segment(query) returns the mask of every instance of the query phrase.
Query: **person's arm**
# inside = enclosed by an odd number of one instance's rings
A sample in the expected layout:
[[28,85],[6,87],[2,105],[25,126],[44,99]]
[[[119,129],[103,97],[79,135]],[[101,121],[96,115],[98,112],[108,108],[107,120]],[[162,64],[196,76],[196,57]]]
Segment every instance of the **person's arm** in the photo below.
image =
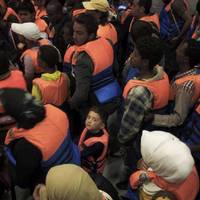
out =
[[98,158],[98,156],[100,156],[103,150],[104,146],[101,142],[98,142],[96,143],[91,146],[87,147],[85,146],[82,152],[81,153],[81,158],[86,158],[90,156],[92,156],[96,158]]
[[186,33],[188,30],[190,26],[192,21],[192,17],[189,11],[189,9],[186,9],[186,8],[184,4],[183,0],[175,0],[173,4],[172,3],[172,8],[175,13],[181,18],[184,19],[185,22],[183,27],[178,36],[174,39],[172,40],[175,40],[180,41]]
[[27,84],[28,90],[31,91],[32,85],[32,81],[34,77],[35,70],[33,64],[32,58],[28,56],[25,56],[23,61],[24,67],[25,76],[24,74]]
[[90,88],[90,84],[94,66],[92,61],[90,57],[84,52],[80,54],[79,53],[77,60],[77,62],[75,66],[73,66],[73,72],[75,75],[76,88],[74,93],[72,97],[69,100],[69,104],[72,110],[73,109],[78,109],[82,103],[87,101],[88,99]]
[[41,167],[42,155],[40,150],[25,139],[20,139],[15,146],[13,150],[13,154],[16,160],[16,166],[15,170],[16,174],[15,184],[22,188],[27,188],[31,186],[35,180],[39,173],[40,167]]
[[121,125],[118,135],[118,139],[121,144],[125,144],[131,142],[139,131],[140,131],[141,127],[146,111],[150,109],[152,105],[153,96],[147,88],[140,86],[138,86],[130,91],[126,102],[125,103],[125,111],[122,118]]
[[154,125],[162,127],[166,127],[170,128],[171,127],[175,127],[180,125],[183,124],[183,123],[188,115],[189,112],[194,103],[195,102],[191,101],[193,95],[194,89],[194,83],[191,81],[189,81],[187,85],[186,83],[183,87],[178,88],[176,93],[175,100],[175,105],[173,113],[172,113],[168,115],[164,115],[156,114],[154,115],[154,119],[152,123]]

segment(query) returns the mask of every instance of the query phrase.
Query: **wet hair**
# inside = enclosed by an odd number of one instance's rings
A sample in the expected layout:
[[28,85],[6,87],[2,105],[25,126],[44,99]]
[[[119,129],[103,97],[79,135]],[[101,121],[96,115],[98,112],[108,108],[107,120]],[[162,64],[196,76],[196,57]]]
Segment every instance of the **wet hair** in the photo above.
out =
[[153,194],[152,200],[157,200],[159,198],[163,197],[164,200],[166,197],[170,200],[177,200],[177,199],[173,193],[167,191],[161,190],[159,191],[154,195]]
[[200,0],[198,0],[196,7],[196,9],[199,15],[200,15]]
[[40,45],[39,52],[39,58],[47,64],[49,68],[52,68],[56,66],[59,62],[59,55],[58,50],[54,47],[50,45],[42,45],[41,47]]
[[9,72],[9,60],[7,54],[7,52],[5,51],[0,50],[0,75],[4,74],[8,72]]
[[145,10],[145,14],[149,14],[150,12],[150,10],[152,6],[152,0],[139,0],[138,3],[139,6],[144,8]]
[[191,40],[186,41],[188,45],[185,52],[185,55],[189,57],[189,63],[191,67],[195,67],[193,66],[200,64],[200,42],[199,42],[194,39],[189,39]]
[[27,11],[31,13],[32,14],[36,13],[35,12],[35,10],[34,6],[31,1],[24,1],[20,3],[19,4],[18,8],[18,12],[21,11]]
[[146,59],[149,60],[149,70],[152,70],[156,64],[157,65],[159,63],[163,56],[163,44],[161,40],[157,38],[153,37],[141,37],[143,38],[139,38],[136,42],[136,47],[142,59]]
[[105,111],[103,110],[105,109],[101,109],[103,108],[96,106],[94,106],[90,108],[88,114],[91,110],[92,111],[98,114],[100,117],[103,123],[106,124],[107,120],[107,115]]
[[84,26],[87,30],[88,34],[92,34],[92,33],[96,35],[98,28],[98,23],[94,16],[93,16],[90,14],[86,13],[82,13],[76,17],[74,21],[75,22]]

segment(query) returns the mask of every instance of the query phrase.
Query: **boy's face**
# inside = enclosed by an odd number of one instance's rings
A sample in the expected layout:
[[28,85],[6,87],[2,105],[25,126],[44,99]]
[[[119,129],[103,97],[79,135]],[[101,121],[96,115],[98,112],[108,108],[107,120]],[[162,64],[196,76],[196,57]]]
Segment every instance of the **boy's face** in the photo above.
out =
[[104,126],[105,126],[98,113],[93,112],[95,111],[90,111],[87,116],[85,123],[86,128],[91,131],[96,131],[104,128]]
[[30,22],[34,22],[34,14],[31,13],[27,11],[19,11],[18,13],[20,18],[22,22],[23,23]]

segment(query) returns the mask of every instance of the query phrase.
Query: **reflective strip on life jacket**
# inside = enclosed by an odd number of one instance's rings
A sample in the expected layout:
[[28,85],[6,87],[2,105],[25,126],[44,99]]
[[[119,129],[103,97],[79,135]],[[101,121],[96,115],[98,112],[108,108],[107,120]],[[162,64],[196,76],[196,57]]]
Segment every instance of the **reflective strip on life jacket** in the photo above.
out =
[[97,36],[105,38],[110,40],[115,45],[117,43],[118,39],[117,32],[115,28],[111,23],[107,23],[107,24],[103,26],[101,25],[99,25],[97,32]]
[[[37,147],[41,152],[43,157],[42,161],[47,161],[51,159],[59,150],[60,147],[67,146],[73,149],[68,149],[70,157],[73,155],[73,160],[77,160],[77,162],[80,161],[80,157],[76,156],[78,155],[78,151],[76,146],[71,144],[73,143],[72,142],[69,136],[69,128],[68,119],[65,113],[63,112],[59,109],[54,106],[50,105],[45,105],[46,113],[46,117],[41,122],[36,124],[33,128],[25,130],[26,129],[19,129],[15,128],[10,130],[7,134],[5,141],[6,146],[7,145],[11,142],[17,139],[24,138],[31,143]],[[64,151],[60,150],[64,153],[61,155],[57,157],[57,158],[59,162],[67,159]],[[60,156],[63,156],[63,160],[61,157]],[[63,143],[65,140],[65,144]]]
[[9,75],[6,79],[0,80],[0,86],[1,90],[3,88],[17,88],[21,89],[26,90],[26,82],[25,80],[22,72],[18,70],[12,70],[14,71],[10,71],[10,77]]
[[44,80],[41,78],[37,78],[33,80],[33,84],[37,85],[40,91],[42,99],[42,103],[45,104],[52,104],[56,106],[61,106],[65,101],[68,95],[67,93],[68,87],[68,83],[67,76],[63,73],[61,73],[61,75],[59,79],[57,80]]
[[96,143],[101,142],[104,146],[104,148],[100,156],[95,161],[94,157],[91,156],[88,160],[89,164],[91,162],[96,164],[97,169],[95,170],[98,172],[103,173],[104,166],[105,162],[106,155],[108,150],[108,146],[109,136],[108,132],[104,129],[103,130],[103,135],[99,137],[92,137],[85,140],[86,135],[88,130],[85,128],[82,133],[79,142],[79,147],[80,151],[85,150],[82,147],[82,145],[86,145],[84,146],[89,147],[95,144]]
[[163,79],[154,81],[150,81],[134,80],[130,80],[126,85],[123,92],[123,97],[126,98],[127,98],[128,94],[132,88],[136,87],[137,86],[141,86],[145,87],[149,90],[150,90],[154,97],[154,102],[153,109],[159,109],[165,107],[168,103],[170,86],[168,77],[166,73],[164,73]]

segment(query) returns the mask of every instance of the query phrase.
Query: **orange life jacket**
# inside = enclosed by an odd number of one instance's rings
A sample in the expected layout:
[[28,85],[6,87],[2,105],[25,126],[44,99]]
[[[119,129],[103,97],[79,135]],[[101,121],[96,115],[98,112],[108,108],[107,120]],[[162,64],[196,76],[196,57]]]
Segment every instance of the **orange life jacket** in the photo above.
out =
[[[10,72],[10,76],[5,79],[1,80],[0,81],[0,88],[17,88],[21,89],[26,90],[26,83],[22,72],[18,70],[14,70]],[[5,113],[5,116],[3,113],[5,112],[2,106],[0,106],[0,113],[3,114],[2,117],[1,115],[0,120],[4,120],[3,124],[1,124],[2,128],[1,126],[0,130],[7,130],[12,127],[15,126],[15,122],[14,120],[10,120],[10,116],[8,119],[8,117]]]
[[24,138],[29,142],[35,146],[41,151],[42,155],[43,164],[47,165],[50,167],[60,164],[68,163],[72,163],[77,164],[76,161],[80,163],[80,158],[78,154],[78,149],[71,140],[69,132],[69,124],[68,119],[66,114],[59,109],[52,105],[48,104],[49,105],[45,105],[46,116],[41,122],[36,124],[33,128],[29,129],[22,129],[14,128],[8,131],[5,141],[6,145],[17,139]]
[[18,70],[14,70],[10,72],[10,76],[5,79],[1,80],[0,81],[0,86],[1,90],[3,88],[17,88],[21,89],[26,90],[26,83],[22,72]]
[[84,45],[78,47],[73,55],[72,60],[72,65],[76,66],[77,57],[80,52],[86,52],[89,56],[93,62],[94,66],[93,74],[91,80],[91,88],[97,99],[100,104],[106,103],[111,101],[115,98],[120,96],[121,94],[121,90],[119,85],[113,73],[114,52],[112,46],[108,40],[104,38],[99,38],[97,39],[87,43]]
[[[194,166],[189,176],[182,182],[180,184],[170,183],[166,181],[162,178],[156,175],[156,173],[152,172],[146,172],[149,179],[150,180],[159,187],[162,188],[162,189],[172,193],[176,196],[177,200],[195,200],[196,195],[198,194],[199,188],[199,179],[198,174],[196,170],[195,166]],[[136,189],[137,188],[137,184],[140,177],[141,173],[144,173],[144,171],[140,170],[135,173],[132,174],[130,178],[130,184],[132,189]]]
[[68,95],[67,93],[68,87],[68,83],[67,79],[66,74],[62,73],[59,79],[58,80],[54,80],[48,81],[49,80],[44,80],[41,78],[37,78],[33,80],[33,84],[37,85],[41,93],[42,99],[43,104],[52,104],[57,106],[61,106],[65,101]]
[[20,22],[21,21],[19,16],[17,14],[12,8],[8,7],[7,8],[6,12],[3,18],[3,20],[7,21],[8,17],[11,15],[15,16],[18,20]]
[[[84,51],[89,55],[92,60],[94,64],[94,68],[93,75],[95,75],[102,71],[106,69],[107,67],[112,66],[114,59],[113,47],[111,45],[107,39],[103,38],[99,38],[95,40],[87,43],[84,45],[80,46],[76,49],[76,53],[79,53]],[[73,56],[72,60],[72,64],[75,64],[76,62],[76,56]],[[105,59],[102,59],[103,58]]]
[[[37,58],[38,54],[38,50],[40,50],[36,47],[33,48],[29,49],[28,49],[24,51],[20,58],[20,59],[23,63],[23,60],[26,56],[31,58],[33,67],[34,67],[36,73],[40,73],[43,72],[43,69],[39,66]],[[42,39],[37,42],[39,42],[39,46],[46,45],[51,45],[51,42],[49,40],[45,39]]]
[[36,20],[35,19],[35,23],[38,27],[40,31],[40,32],[44,32],[48,34],[46,35],[48,35],[50,31],[48,25],[43,19],[39,18]]
[[153,81],[133,80],[133,79],[128,82],[125,87],[123,93],[123,97],[126,98],[131,89],[137,86],[141,86],[145,87],[152,93],[154,98],[153,101],[153,109],[159,109],[164,107],[168,104],[169,94],[170,84],[169,86],[169,81],[168,77],[166,73],[164,73],[163,79],[154,81]]
[[76,45],[72,45],[74,46],[71,46],[68,48],[67,49],[64,56],[64,63],[71,63],[72,62],[72,58],[73,54],[76,50],[78,47]]
[[103,26],[104,25],[99,25],[97,32],[97,36],[105,38],[110,40],[110,42],[111,40],[113,44],[116,44],[118,40],[117,32],[115,28],[111,23],[107,23],[107,24]]
[[[154,23],[160,32],[160,24],[159,17],[157,13],[156,13],[152,15],[148,15],[141,18],[139,20],[147,22]],[[135,18],[133,17],[130,24],[129,28],[129,32],[131,32],[131,29],[133,24],[135,20]]]
[[[178,85],[181,85],[188,81],[193,81],[195,85],[195,89],[194,92],[193,97],[192,97],[195,102],[198,98],[199,100],[200,94],[200,74],[195,74],[197,75],[193,75],[185,76],[176,80],[175,79],[175,83]],[[175,96],[175,93],[172,87],[170,89],[170,96],[169,98],[170,100],[174,100]]]
[[[89,147],[93,145],[98,142],[102,143],[104,146],[104,148],[99,158],[95,160],[92,156],[87,159],[89,163],[96,165],[96,171],[99,173],[103,173],[103,171],[105,164],[105,160],[108,149],[109,134],[108,133],[104,128],[103,131],[103,135],[99,137],[92,137],[85,140],[86,134],[88,130],[85,128],[82,133],[80,138],[78,146],[81,152],[82,150],[83,152],[84,148],[83,146]],[[92,169],[88,169],[89,172]]]

